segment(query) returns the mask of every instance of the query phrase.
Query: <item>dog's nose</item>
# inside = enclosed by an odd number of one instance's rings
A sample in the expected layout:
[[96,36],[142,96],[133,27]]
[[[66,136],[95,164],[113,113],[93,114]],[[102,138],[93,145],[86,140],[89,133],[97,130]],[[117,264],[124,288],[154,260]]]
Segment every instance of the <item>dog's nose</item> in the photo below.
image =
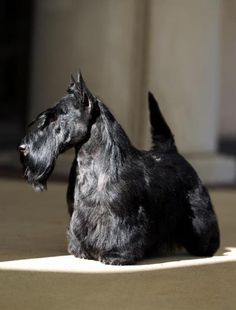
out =
[[19,152],[20,152],[24,154],[25,155],[27,155],[28,151],[27,153],[27,145],[23,144],[21,144],[21,146],[20,144],[18,148]]
[[18,149],[20,152],[24,152],[26,149],[26,145],[25,144],[21,144],[18,148]]

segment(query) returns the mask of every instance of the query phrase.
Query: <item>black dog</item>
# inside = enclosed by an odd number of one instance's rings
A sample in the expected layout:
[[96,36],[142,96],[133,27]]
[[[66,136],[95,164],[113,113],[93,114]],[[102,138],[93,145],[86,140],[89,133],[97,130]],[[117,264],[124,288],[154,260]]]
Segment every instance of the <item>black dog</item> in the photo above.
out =
[[60,100],[57,105],[41,113],[33,123],[37,123],[37,128],[31,131],[23,140],[19,148],[26,178],[38,191],[46,188],[46,183],[53,170],[56,158],[61,153],[71,147],[75,148],[76,156],[70,173],[67,197],[71,217],[68,233],[68,252],[78,257],[99,260],[107,264],[132,264],[148,255],[166,252],[178,246],[184,247],[190,254],[200,256],[212,256],[219,247],[219,230],[216,218],[209,195],[193,168],[178,152],[171,132],[163,117],[153,96],[149,93],[149,103],[153,145],[151,151],[141,151],[132,146],[126,134],[105,105],[89,91],[80,74],[77,82],[73,79],[68,89],[68,94]]

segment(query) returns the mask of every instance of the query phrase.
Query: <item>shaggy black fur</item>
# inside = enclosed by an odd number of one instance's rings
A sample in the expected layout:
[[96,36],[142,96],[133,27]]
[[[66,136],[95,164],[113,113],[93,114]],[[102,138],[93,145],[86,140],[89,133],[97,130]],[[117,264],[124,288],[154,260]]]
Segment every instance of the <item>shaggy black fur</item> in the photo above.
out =
[[132,264],[148,255],[166,252],[178,246],[184,247],[190,254],[200,256],[212,256],[219,247],[219,230],[216,218],[209,195],[193,168],[178,152],[171,131],[166,123],[152,94],[149,94],[149,104],[153,146],[150,151],[137,150],[130,142],[124,131],[105,105],[89,91],[80,74],[77,81],[72,79],[67,95],[59,101],[57,105],[41,113],[33,123],[37,123],[37,127],[24,138],[19,148],[26,178],[38,191],[46,188],[46,181],[52,172],[57,156],[70,147],[74,147],[76,155],[70,173],[67,200],[71,217],[68,232],[68,251],[77,257],[94,259],[99,260],[107,264]]

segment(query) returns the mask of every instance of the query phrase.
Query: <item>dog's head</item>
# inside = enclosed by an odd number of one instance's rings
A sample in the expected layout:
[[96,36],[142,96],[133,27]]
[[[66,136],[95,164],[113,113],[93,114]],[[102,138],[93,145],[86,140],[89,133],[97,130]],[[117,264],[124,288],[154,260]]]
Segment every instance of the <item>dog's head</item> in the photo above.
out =
[[78,145],[87,139],[93,120],[96,103],[96,97],[94,97],[88,89],[81,75],[79,73],[77,81],[72,77],[71,82],[67,91],[68,94],[64,97],[53,107],[39,114],[35,120],[29,125],[32,129],[33,124],[35,128],[30,131],[22,140],[18,148],[20,155],[20,159],[24,169],[25,178],[37,190],[41,191],[45,189],[47,180],[53,170],[57,156],[70,147]]

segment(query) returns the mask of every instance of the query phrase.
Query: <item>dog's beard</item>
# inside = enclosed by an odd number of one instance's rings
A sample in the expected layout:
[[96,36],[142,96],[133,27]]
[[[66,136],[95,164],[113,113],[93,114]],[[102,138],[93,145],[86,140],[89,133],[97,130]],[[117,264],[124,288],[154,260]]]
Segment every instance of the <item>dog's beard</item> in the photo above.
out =
[[27,182],[31,184],[34,190],[39,191],[43,191],[47,189],[47,181],[51,174],[52,174],[55,164],[53,161],[50,165],[44,166],[40,166],[40,169],[35,170],[31,165],[25,168],[25,177],[27,180]]
[[42,183],[41,181],[41,183],[38,181],[31,183],[32,186],[35,191],[38,192],[46,191],[47,187],[47,183],[46,182]]
[[50,166],[52,167],[49,167],[39,175],[37,175],[33,174],[31,170],[27,167],[25,171],[25,176],[27,180],[28,183],[32,185],[33,189],[36,191],[43,191],[47,189],[47,180],[51,174],[53,170],[54,166]]
[[23,165],[24,172],[24,176],[28,183],[32,185],[33,189],[36,191],[43,191],[47,189],[47,181],[54,169],[56,157],[57,156],[52,153],[48,153],[47,151],[47,154],[43,154],[40,156],[37,154],[29,154],[26,156],[21,155],[20,157],[22,165]]

